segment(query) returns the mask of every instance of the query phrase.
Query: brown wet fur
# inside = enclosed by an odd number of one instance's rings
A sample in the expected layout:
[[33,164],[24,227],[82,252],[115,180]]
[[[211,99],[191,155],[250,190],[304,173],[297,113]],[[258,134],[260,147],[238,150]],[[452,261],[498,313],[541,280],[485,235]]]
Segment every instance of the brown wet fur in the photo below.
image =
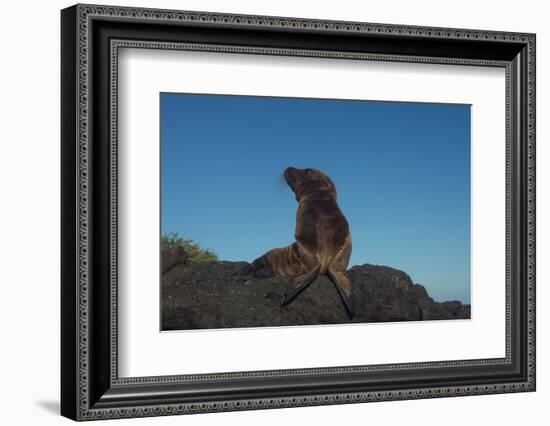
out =
[[283,304],[289,303],[320,275],[327,275],[334,284],[340,295],[350,319],[354,314],[351,299],[351,284],[346,274],[352,248],[351,236],[348,223],[338,205],[335,186],[331,179],[321,171],[316,169],[297,169],[289,166],[284,173],[285,181],[295,194],[299,204],[296,217],[295,242],[285,248],[274,248],[252,262],[246,273],[252,273],[264,269],[289,280],[289,284]]

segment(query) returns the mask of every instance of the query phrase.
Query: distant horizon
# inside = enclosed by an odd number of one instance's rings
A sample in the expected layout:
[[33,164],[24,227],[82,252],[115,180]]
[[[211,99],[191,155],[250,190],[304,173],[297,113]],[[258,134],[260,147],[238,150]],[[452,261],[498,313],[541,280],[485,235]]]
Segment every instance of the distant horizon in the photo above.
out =
[[350,224],[353,242],[352,256],[349,267],[366,264],[387,266],[407,273],[414,283],[422,284],[436,301],[457,300],[470,305],[470,105],[457,104],[405,103],[399,102],[161,93],[161,234],[175,233],[215,252],[221,260],[250,262],[271,248],[286,246],[294,241],[294,226],[297,203],[291,190],[280,186],[281,173],[287,166],[319,168],[332,178],[337,188],[339,203]]

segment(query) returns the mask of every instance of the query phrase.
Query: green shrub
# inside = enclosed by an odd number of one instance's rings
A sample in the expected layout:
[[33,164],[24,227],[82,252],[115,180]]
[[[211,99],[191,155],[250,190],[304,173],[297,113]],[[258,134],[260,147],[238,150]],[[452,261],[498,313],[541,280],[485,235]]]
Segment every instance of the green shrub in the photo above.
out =
[[175,245],[183,247],[188,257],[188,263],[197,263],[217,261],[219,260],[217,254],[211,250],[203,248],[192,240],[180,237],[178,233],[170,233],[162,236],[162,247],[167,248]]

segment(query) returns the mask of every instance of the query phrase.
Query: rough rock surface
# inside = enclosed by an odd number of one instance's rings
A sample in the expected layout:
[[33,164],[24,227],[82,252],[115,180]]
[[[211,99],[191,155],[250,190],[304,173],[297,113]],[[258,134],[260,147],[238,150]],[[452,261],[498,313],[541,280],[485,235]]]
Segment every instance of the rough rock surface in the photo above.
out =
[[187,253],[183,247],[176,245],[171,245],[171,246],[164,248],[162,252],[162,274],[166,273],[178,264],[186,265],[188,258]]
[[213,262],[188,265],[181,259],[170,266],[162,276],[162,330],[170,330],[298,325],[430,320],[455,319],[470,319],[470,308],[457,301],[438,303],[432,300],[423,286],[413,283],[407,273],[387,267],[366,264],[352,268],[347,272],[352,284],[352,298],[356,313],[353,319],[349,320],[336,290],[327,277],[320,277],[287,306],[281,306],[281,301],[286,290],[286,281],[278,277],[241,276],[239,272],[246,266],[247,262]]

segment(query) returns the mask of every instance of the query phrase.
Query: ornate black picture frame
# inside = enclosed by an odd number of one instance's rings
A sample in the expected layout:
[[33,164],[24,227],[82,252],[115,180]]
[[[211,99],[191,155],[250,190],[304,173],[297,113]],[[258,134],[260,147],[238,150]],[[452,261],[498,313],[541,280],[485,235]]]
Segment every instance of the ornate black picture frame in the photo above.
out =
[[[62,271],[61,414],[75,420],[84,420],[255,409],[529,391],[535,391],[535,34],[517,33],[254,16],[83,5],[76,5],[61,12],[62,88]],[[117,53],[119,48],[179,49],[284,56],[294,56],[503,67],[506,71],[506,198],[506,354],[504,358],[356,366],[328,366],[321,368],[153,377],[120,378],[118,374],[117,261]]]

